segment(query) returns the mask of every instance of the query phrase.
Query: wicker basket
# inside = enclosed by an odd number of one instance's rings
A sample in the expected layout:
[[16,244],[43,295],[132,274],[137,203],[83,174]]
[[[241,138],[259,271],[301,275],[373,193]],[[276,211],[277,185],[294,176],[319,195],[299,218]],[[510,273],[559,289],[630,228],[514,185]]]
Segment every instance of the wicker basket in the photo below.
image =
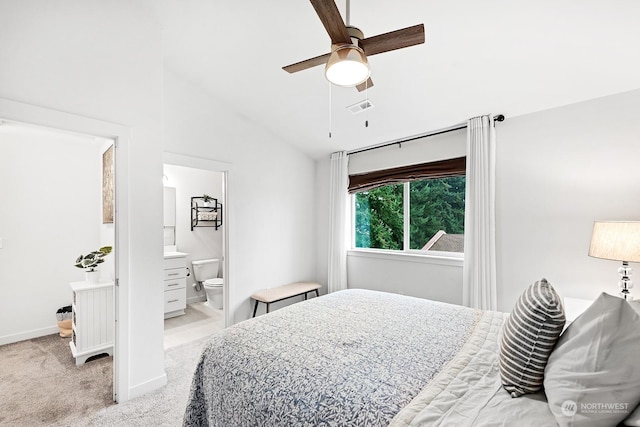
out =
[[58,321],[59,335],[64,338],[72,337],[72,317],[73,315],[71,306],[66,306],[61,308],[55,313]]

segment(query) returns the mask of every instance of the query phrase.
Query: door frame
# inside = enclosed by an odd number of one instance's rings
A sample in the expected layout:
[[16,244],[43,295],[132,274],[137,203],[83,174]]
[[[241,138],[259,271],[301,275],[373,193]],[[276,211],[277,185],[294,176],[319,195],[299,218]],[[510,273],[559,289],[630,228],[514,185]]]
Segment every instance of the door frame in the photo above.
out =
[[229,256],[231,222],[233,217],[231,214],[232,210],[232,201],[229,195],[228,188],[229,174],[233,167],[231,163],[186,155],[165,151],[163,154],[163,163],[172,165],[223,173],[222,186],[222,203],[225,210],[223,232],[223,270],[224,274],[223,289],[223,300],[225,328],[233,324],[230,306],[230,297],[233,287],[234,274],[231,268],[233,264]]
[[129,173],[128,166],[129,146],[131,138],[131,129],[124,126],[91,118],[0,98],[0,118],[7,120],[92,136],[114,140],[114,247],[115,257],[114,320],[113,395],[114,402],[123,402],[129,399],[129,368],[128,323],[130,270],[129,259],[129,225],[127,219],[129,215],[128,192],[128,181]]

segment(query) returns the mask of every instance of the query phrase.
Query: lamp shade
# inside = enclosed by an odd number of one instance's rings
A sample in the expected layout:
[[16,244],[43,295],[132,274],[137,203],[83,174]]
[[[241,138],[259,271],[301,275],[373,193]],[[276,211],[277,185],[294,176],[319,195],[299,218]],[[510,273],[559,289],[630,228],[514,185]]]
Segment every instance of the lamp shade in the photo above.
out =
[[363,50],[357,46],[352,44],[337,45],[332,52],[327,62],[325,69],[325,75],[328,80],[335,85],[348,87],[357,85],[368,79],[370,72],[368,62]]
[[594,223],[589,252],[589,256],[606,259],[622,261],[640,262],[640,221],[626,222],[602,221],[596,221]]

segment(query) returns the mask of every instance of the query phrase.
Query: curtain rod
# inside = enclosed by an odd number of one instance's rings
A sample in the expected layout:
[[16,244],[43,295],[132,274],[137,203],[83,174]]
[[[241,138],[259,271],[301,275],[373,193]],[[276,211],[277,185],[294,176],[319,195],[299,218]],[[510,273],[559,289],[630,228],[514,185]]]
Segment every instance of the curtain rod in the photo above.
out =
[[[401,139],[394,141],[380,144],[360,149],[353,150],[347,152],[347,155],[350,155],[385,147],[412,141],[419,139],[438,135],[454,131],[463,129],[467,127],[467,123],[463,123],[452,126],[435,131],[417,135],[407,138]],[[494,121],[501,122],[505,120],[505,115],[499,114],[493,117]]]

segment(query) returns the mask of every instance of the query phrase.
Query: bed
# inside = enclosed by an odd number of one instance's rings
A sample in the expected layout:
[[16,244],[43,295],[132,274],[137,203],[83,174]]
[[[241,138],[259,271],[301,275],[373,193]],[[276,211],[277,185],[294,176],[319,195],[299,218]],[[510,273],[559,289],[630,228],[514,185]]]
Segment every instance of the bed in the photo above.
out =
[[543,391],[513,399],[502,386],[499,365],[500,340],[507,313],[479,310],[395,294],[353,289],[334,293],[295,304],[265,315],[239,323],[211,337],[205,346],[195,371],[184,419],[186,426],[415,426],[512,425],[557,426],[557,414],[552,413]]

